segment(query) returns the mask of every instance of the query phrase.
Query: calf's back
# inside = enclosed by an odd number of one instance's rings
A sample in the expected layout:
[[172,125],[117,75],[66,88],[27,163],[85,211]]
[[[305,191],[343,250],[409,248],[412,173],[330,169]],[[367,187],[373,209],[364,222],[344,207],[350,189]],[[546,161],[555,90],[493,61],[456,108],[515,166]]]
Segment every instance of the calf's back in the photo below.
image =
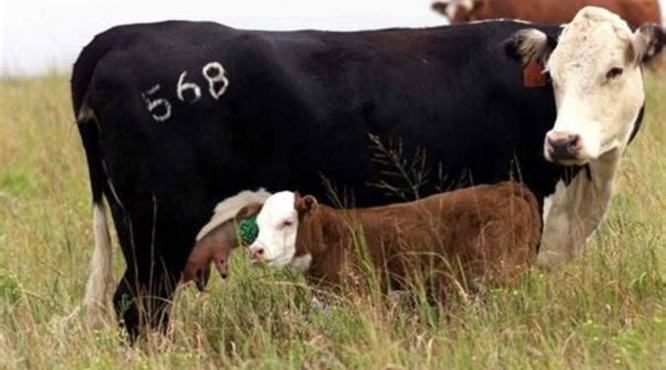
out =
[[361,267],[366,257],[384,284],[403,286],[410,283],[411,279],[427,277],[434,280],[445,290],[453,280],[466,282],[481,279],[493,282],[501,282],[511,278],[524,267],[534,262],[541,233],[541,219],[534,195],[525,186],[511,182],[505,182],[495,185],[484,185],[432,196],[413,202],[381,207],[351,210],[334,210],[320,205],[313,213],[304,215],[300,225],[296,243],[297,255],[313,254],[313,262],[308,274],[314,281],[330,283],[343,283]]

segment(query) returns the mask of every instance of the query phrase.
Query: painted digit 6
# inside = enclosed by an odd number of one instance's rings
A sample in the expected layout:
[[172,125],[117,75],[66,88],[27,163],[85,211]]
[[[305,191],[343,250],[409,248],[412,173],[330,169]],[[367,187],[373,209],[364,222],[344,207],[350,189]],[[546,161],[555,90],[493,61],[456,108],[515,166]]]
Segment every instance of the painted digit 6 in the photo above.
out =
[[[141,94],[142,98],[146,105],[147,110],[151,113],[154,120],[158,122],[163,122],[167,120],[171,117],[171,104],[165,99],[159,98],[152,100],[151,96],[158,92],[162,87],[158,84],[157,84],[147,91]],[[161,106],[164,112],[161,114],[154,112],[160,108]]]
[[186,102],[184,94],[185,91],[190,90],[192,91],[193,97],[186,101],[190,103],[193,103],[199,100],[201,96],[201,89],[197,84],[189,82],[185,82],[185,78],[188,72],[184,71],[180,75],[177,86],[177,96],[181,101]]
[[205,77],[209,84],[209,91],[212,97],[217,100],[226,92],[229,82],[225,74],[226,72],[223,66],[218,62],[211,62],[202,67],[202,73],[204,77]]

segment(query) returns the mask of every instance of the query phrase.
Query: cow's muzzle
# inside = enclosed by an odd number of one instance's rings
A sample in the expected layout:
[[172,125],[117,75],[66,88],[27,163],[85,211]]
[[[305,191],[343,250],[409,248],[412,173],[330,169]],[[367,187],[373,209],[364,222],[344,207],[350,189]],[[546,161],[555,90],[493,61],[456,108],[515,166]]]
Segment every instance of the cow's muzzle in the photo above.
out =
[[556,163],[578,161],[582,146],[580,135],[563,132],[551,131],[546,137],[544,147],[544,153],[547,160]]

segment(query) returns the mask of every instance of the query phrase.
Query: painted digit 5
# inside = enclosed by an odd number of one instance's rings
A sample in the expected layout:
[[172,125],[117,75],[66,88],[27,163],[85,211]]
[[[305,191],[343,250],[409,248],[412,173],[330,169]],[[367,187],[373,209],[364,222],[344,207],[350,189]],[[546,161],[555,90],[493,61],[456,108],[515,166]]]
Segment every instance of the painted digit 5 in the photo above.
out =
[[147,91],[141,94],[142,98],[146,104],[147,110],[151,113],[154,120],[158,122],[163,122],[167,120],[171,117],[171,104],[167,100],[162,98],[152,99],[151,96],[157,93],[162,87],[158,84],[157,84]]
[[226,72],[223,66],[218,62],[211,62],[202,67],[202,73],[204,77],[205,77],[209,84],[209,91],[212,97],[217,100],[226,92],[229,82],[226,76]]

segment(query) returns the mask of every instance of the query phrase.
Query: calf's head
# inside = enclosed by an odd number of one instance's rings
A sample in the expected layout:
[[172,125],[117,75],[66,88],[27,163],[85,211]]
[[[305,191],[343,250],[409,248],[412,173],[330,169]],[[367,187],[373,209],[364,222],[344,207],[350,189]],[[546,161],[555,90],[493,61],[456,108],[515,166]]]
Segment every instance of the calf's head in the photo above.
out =
[[615,14],[602,8],[586,7],[577,13],[571,23],[565,25],[558,40],[554,40],[539,30],[533,29],[522,30],[515,34],[508,45],[508,50],[519,56],[526,65],[535,61],[545,67],[544,71],[550,75],[557,109],[557,116],[553,127],[544,138],[544,156],[549,161],[562,164],[585,164],[615,150],[623,150],[627,144],[645,100],[642,65],[660,52],[666,42],[666,36],[662,27],[652,24],[646,24],[633,33],[625,21]]
[[302,197],[297,193],[287,191],[274,194],[266,200],[261,210],[257,216],[257,222],[259,233],[253,244],[249,247],[253,260],[275,267],[284,267],[294,263],[297,253],[297,236],[299,225],[306,213],[312,211],[317,205],[316,199],[310,195]]

